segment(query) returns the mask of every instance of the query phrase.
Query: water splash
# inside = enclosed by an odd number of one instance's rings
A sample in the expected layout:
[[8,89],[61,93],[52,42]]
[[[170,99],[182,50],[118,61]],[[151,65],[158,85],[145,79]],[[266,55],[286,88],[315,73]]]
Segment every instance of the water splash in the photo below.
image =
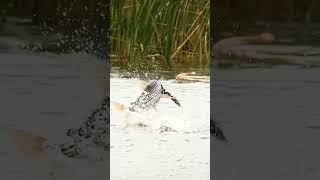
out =
[[[111,124],[124,128],[140,128],[154,132],[159,132],[161,133],[166,132],[189,133],[209,132],[209,122],[210,118],[209,107],[209,83],[179,84],[172,80],[168,80],[166,81],[161,81],[166,89],[175,96],[182,102],[182,107],[178,107],[168,99],[161,99],[156,108],[145,112],[138,113],[127,110],[124,112],[118,112],[111,109]],[[136,87],[141,81],[137,79],[111,79],[111,98],[118,102],[120,102],[127,106],[137,97],[140,95],[141,91]],[[113,88],[122,89],[116,91],[112,90]],[[195,102],[197,102],[197,106],[193,106]],[[202,94],[201,98],[198,94]],[[200,89],[204,88],[204,90]]]

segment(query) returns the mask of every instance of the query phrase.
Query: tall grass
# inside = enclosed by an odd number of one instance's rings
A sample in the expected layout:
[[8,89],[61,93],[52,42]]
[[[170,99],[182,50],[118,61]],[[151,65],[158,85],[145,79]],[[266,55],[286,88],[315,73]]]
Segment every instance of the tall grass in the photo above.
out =
[[209,48],[210,20],[209,16],[210,10],[210,0],[181,0],[177,1],[169,0],[111,0],[110,6],[111,10],[110,43],[111,58],[124,59],[131,61],[146,63],[152,63],[161,61],[170,66],[175,62],[187,59],[195,59],[203,63],[209,64]]

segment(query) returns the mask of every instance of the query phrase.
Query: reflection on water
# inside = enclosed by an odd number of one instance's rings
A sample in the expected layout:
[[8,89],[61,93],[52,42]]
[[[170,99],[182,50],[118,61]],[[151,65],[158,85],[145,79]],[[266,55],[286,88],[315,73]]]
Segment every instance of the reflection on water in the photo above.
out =
[[[182,108],[179,107],[170,100],[166,99],[161,99],[155,111],[150,111],[143,113],[138,113],[126,112],[120,113],[111,108],[111,179],[148,179],[193,179],[196,177],[200,179],[209,179],[209,162],[210,156],[209,152],[210,134],[209,124],[210,114],[210,83],[188,83],[184,84],[178,83],[172,80],[160,80],[166,90],[176,97],[180,101]],[[110,93],[111,101],[113,101],[128,105],[140,95],[141,91],[139,88],[140,80],[119,78],[118,74],[112,74],[110,86]]]

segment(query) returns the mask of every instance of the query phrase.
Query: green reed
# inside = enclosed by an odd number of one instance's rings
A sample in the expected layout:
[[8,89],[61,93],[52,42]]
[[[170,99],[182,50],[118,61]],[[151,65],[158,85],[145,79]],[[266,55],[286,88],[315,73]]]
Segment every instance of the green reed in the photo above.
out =
[[209,41],[210,29],[209,19],[210,13],[210,0],[181,0],[177,1],[169,0],[111,0],[111,20],[110,33],[111,45],[110,49],[111,53],[111,57],[118,59],[128,59],[132,61],[138,61],[146,63],[146,61],[155,62],[160,62],[170,65],[185,59],[195,59],[202,63],[208,64],[210,51]]

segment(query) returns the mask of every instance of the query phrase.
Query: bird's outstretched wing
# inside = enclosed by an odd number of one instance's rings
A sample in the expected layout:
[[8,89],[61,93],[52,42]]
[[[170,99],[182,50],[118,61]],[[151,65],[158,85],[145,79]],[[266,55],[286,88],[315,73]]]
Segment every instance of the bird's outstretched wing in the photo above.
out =
[[164,98],[170,98],[176,105],[181,106],[180,102],[173,96],[168,92],[167,91],[163,92],[163,93],[161,97]]

